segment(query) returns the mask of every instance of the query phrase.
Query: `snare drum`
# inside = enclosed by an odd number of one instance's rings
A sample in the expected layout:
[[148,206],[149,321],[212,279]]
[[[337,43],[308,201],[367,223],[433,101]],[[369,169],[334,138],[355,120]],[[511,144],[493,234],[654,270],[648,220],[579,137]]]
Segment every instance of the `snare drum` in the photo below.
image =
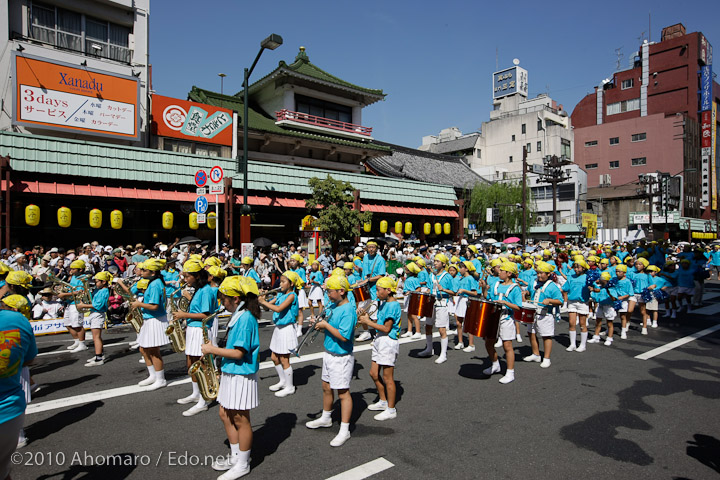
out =
[[494,302],[469,298],[467,304],[467,308],[463,328],[466,333],[479,337],[490,338],[496,338],[498,333],[502,307]]
[[520,322],[529,324],[534,323],[534,319],[536,308],[534,304],[526,302],[523,302],[520,310],[514,311],[514,319]]
[[368,300],[371,300],[370,288],[368,283],[358,286],[354,287],[352,290],[353,295],[356,302],[358,304],[361,302]]
[[435,296],[428,293],[418,292],[414,291],[410,293],[410,298],[408,308],[408,315],[414,315],[420,317],[432,317],[434,305],[436,300]]

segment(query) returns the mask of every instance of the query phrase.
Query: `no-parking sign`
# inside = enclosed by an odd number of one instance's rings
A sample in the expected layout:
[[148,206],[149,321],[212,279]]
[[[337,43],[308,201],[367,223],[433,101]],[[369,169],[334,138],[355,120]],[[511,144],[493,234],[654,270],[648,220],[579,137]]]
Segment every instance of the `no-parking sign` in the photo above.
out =
[[207,184],[208,178],[207,173],[203,170],[198,170],[195,175],[194,180],[197,187],[203,187]]

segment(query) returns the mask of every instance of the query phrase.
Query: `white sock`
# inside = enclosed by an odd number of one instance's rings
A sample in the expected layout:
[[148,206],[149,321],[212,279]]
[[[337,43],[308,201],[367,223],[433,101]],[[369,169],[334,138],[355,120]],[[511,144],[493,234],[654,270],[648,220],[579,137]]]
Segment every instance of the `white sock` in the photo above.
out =
[[156,373],[156,380],[161,381],[165,381],[164,370],[157,370]]
[[293,381],[293,371],[292,367],[288,367],[288,368],[284,370],[285,382],[285,388],[291,388],[294,386]]
[[351,424],[342,422],[341,421],[339,434],[349,434],[349,427],[350,425]]
[[326,420],[327,420],[331,419],[332,411],[327,411],[323,410],[322,414],[321,419]]
[[279,382],[285,385],[286,383],[285,373],[281,364],[279,364],[274,366],[279,378]]
[[389,407],[385,410],[389,413],[396,413],[396,408],[389,408]]
[[495,370],[497,368],[498,371],[500,368],[500,364],[499,360],[496,361],[494,361],[492,365],[492,369]]
[[[249,463],[250,456],[251,450],[246,450],[248,451],[239,451],[237,456],[238,460],[237,464],[242,465],[248,465]],[[239,449],[239,444],[238,446],[238,451]]]
[[235,443],[237,444],[230,444],[231,452],[232,455],[234,456],[238,456],[240,453],[239,443]]
[[427,343],[426,350],[431,351],[432,351],[433,347],[433,342],[432,338],[433,338],[431,334],[429,335],[426,334],[426,345]]
[[446,356],[447,349],[448,343],[448,339],[446,336],[445,338],[441,338],[441,356]]
[[581,347],[586,347],[588,332],[581,332]]
[[385,405],[385,406],[387,405],[387,401],[385,400],[380,400],[376,403],[379,405]]
[[200,392],[199,385],[196,383],[198,382],[191,382],[192,384],[192,396],[195,397],[200,396]]
[[199,407],[203,407],[207,406],[207,402],[201,397],[198,401],[196,405],[194,406]]
[[570,346],[575,346],[576,344],[577,332],[575,331],[569,331],[570,342]]
[[147,366],[147,368],[149,375],[150,378],[156,378],[156,372],[153,366],[151,365],[152,366]]

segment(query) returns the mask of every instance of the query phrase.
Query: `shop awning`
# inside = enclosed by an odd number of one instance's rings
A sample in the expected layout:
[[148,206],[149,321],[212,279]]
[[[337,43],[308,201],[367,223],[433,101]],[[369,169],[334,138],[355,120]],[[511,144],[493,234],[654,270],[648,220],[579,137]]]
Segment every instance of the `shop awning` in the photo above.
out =
[[409,207],[403,206],[396,206],[372,204],[363,204],[361,206],[361,211],[370,211],[374,213],[382,213],[408,215],[431,217],[441,217],[456,218],[459,216],[458,212],[454,210],[450,210],[430,208]]

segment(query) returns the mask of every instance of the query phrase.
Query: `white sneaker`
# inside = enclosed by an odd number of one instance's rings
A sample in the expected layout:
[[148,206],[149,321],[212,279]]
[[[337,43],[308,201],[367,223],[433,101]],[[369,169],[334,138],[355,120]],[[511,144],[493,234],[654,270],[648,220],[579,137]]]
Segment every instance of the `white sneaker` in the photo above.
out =
[[269,387],[270,392],[271,391],[276,392],[284,388],[285,387],[285,383],[281,381]]
[[417,356],[423,358],[427,358],[433,356],[433,351],[431,348],[430,350],[426,349],[417,354]]
[[446,333],[449,335],[453,335],[457,334],[457,330],[456,328],[454,329],[448,329]]
[[133,342],[135,343],[130,344],[129,348],[131,349],[129,350],[136,350],[140,348],[140,346],[138,342]]
[[302,336],[302,326],[296,325],[295,328],[296,332],[296,336],[298,337]]
[[211,466],[212,466],[213,470],[218,471],[225,471],[229,470],[234,466],[237,461],[237,457],[232,455],[228,455],[227,457],[218,458],[212,462]]
[[586,351],[586,347],[581,345],[582,346],[577,347],[576,352],[581,353]]
[[374,416],[374,419],[379,421],[383,421],[391,419],[395,419],[397,417],[397,413],[395,409],[395,411],[391,411],[387,408],[386,410]]
[[16,449],[20,449],[25,447],[26,445],[27,447],[27,438],[25,437],[23,437],[19,439],[17,443]]
[[74,353],[78,352],[88,350],[88,349],[87,345],[83,342],[80,342],[75,348],[70,351]]
[[490,376],[495,373],[500,373],[501,369],[500,365],[491,365],[491,366],[485,369],[484,369],[482,373],[487,376]]
[[676,312],[677,314],[676,310],[673,310],[671,316],[672,319],[676,319]]
[[274,396],[282,398],[293,394],[297,391],[296,390],[295,386],[291,386],[293,387],[285,387],[281,390],[276,392]]
[[613,342],[613,341],[612,337],[609,337],[605,340],[604,345],[607,346],[611,346]]
[[157,380],[149,386],[146,390],[147,391],[152,391],[157,390],[166,386],[167,386],[167,381],[163,379],[164,380]]
[[86,362],[85,366],[88,367],[98,366],[102,365],[106,362],[105,361],[104,357],[101,357],[98,361],[94,356],[90,361]]
[[465,348],[465,347],[463,343],[459,343],[455,345],[454,349],[457,350],[461,350]]
[[473,345],[469,345],[463,349],[463,352],[470,353],[475,351],[475,346]]
[[544,358],[541,363],[540,366],[542,368],[548,368],[551,366],[551,362],[550,359],[546,358]]
[[594,335],[593,337],[588,340],[587,339],[587,343],[593,343],[591,344],[598,343],[601,341],[601,340],[599,335]]
[[417,332],[413,334],[411,338],[414,340],[421,339],[425,336],[422,333],[418,332]]
[[515,380],[514,374],[509,374],[505,373],[507,374],[505,375],[499,379],[499,383],[503,384],[507,384]]
[[139,363],[141,363],[145,364],[146,362],[144,358],[144,357],[141,356],[139,360]]
[[208,406],[207,405],[199,406],[197,404],[182,413],[183,416],[189,417],[208,410]]
[[412,331],[408,330],[408,331],[400,336],[402,338],[409,338],[413,336],[413,335]]
[[578,350],[576,344],[572,343],[574,344],[570,344],[569,347],[566,348],[566,351],[570,352]]
[[382,411],[386,410],[388,405],[386,401],[378,401],[378,402],[368,405],[367,409],[373,411]]
[[621,334],[621,339],[627,339],[627,333],[624,331],[622,331]]
[[197,403],[200,399],[201,398],[199,394],[197,395],[192,394],[188,396],[177,400],[177,403],[182,405],[192,403]]
[[447,361],[447,357],[445,356],[439,356],[435,361],[436,364],[441,364],[446,362]]
[[329,418],[326,420],[321,417],[320,418],[310,421],[306,422],[306,427],[311,429],[324,428],[332,427],[332,420],[333,419]]
[[367,331],[361,333],[355,340],[360,342],[369,340],[372,338],[370,333]]
[[653,321],[651,326],[653,327],[651,328],[657,328],[658,326],[658,325],[657,321]]
[[156,382],[156,377],[154,376],[153,376],[146,378],[146,379],[139,382],[138,383],[139,386],[147,386],[151,385]]
[[648,333],[648,332],[647,328],[642,328],[641,333],[641,335],[647,335]]
[[350,439],[351,436],[349,432],[344,434],[342,433],[338,433],[334,439],[330,442],[330,445],[334,447],[339,447],[343,445],[346,441]]
[[72,350],[78,346],[79,342],[80,341],[75,340],[72,344],[65,348],[68,350]]
[[502,339],[498,338],[495,344],[494,345],[495,348],[501,347],[502,345]]
[[522,343],[523,339],[522,341],[522,335],[520,334],[516,334],[516,340],[518,343]]
[[230,469],[223,474],[218,477],[217,480],[235,480],[242,477],[246,475],[250,472],[250,467],[248,463],[243,464],[237,463]]
[[523,358],[523,361],[528,362],[541,362],[541,358],[539,355],[533,354]]

